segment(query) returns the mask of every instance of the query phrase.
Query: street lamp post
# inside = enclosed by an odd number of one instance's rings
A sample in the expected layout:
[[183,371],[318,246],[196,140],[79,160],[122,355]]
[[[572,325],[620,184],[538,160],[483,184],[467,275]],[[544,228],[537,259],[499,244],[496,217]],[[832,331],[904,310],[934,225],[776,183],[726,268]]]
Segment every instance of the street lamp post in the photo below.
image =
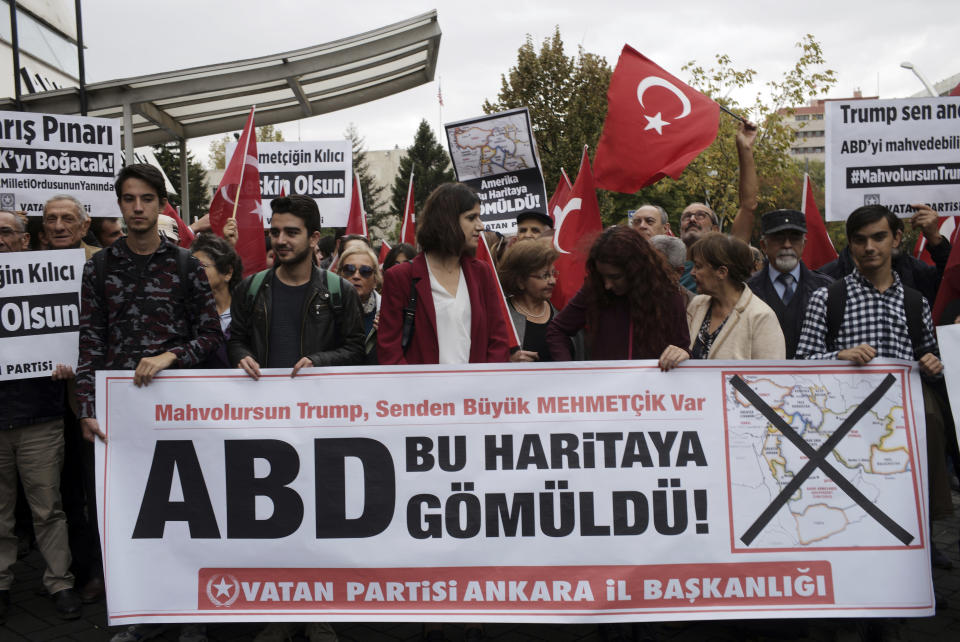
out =
[[905,61],[900,64],[901,68],[907,69],[913,72],[925,87],[931,97],[937,97],[938,94],[933,86],[919,70],[915,66],[912,62]]

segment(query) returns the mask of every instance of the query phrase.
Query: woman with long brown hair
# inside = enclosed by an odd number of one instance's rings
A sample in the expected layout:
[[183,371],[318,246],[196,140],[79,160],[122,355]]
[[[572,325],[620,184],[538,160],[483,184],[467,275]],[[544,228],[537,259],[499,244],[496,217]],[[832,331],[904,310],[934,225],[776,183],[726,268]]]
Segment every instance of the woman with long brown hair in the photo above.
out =
[[552,321],[547,330],[547,342],[554,360],[568,360],[572,359],[568,339],[582,329],[586,329],[586,358],[597,360],[634,359],[657,359],[668,345],[685,345],[689,344],[684,299],[677,285],[677,277],[660,253],[653,249],[639,233],[630,227],[618,226],[605,230],[592,245],[586,265],[587,276],[581,289]]

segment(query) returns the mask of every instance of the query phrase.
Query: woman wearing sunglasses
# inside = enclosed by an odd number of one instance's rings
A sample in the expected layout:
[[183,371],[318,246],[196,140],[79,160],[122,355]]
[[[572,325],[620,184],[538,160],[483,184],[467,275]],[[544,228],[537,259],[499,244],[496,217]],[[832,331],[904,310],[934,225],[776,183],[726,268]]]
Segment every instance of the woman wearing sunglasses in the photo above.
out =
[[[412,261],[394,266],[384,274],[383,299],[378,341],[378,354],[381,364],[482,363],[507,361],[509,357],[504,320],[499,311],[499,294],[494,275],[488,266],[474,257],[484,225],[480,218],[479,198],[472,189],[460,183],[446,183],[434,190],[428,198],[418,219],[416,238],[422,250]],[[413,309],[413,318],[405,321],[404,308]],[[403,339],[405,324],[408,341]]]
[[338,267],[338,274],[354,286],[358,293],[361,302],[365,335],[365,348],[368,364],[377,364],[377,355],[376,348],[381,299],[380,295],[375,291],[382,285],[382,276],[378,263],[376,255],[366,246],[356,244],[344,252],[339,258]]

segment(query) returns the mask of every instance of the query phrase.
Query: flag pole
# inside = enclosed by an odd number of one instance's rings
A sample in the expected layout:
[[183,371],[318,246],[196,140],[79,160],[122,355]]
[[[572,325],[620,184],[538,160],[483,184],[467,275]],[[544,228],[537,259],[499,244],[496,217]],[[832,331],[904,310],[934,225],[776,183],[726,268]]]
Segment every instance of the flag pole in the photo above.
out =
[[725,113],[745,124],[748,124],[748,121],[743,117],[733,112],[720,103],[717,103],[720,109]]
[[240,178],[232,212],[231,219],[235,220],[243,182],[243,176],[246,164],[245,160],[249,147],[249,139],[252,134],[254,129],[252,119],[255,109],[255,105],[251,107],[250,129],[247,134],[247,138],[245,142],[241,168]]

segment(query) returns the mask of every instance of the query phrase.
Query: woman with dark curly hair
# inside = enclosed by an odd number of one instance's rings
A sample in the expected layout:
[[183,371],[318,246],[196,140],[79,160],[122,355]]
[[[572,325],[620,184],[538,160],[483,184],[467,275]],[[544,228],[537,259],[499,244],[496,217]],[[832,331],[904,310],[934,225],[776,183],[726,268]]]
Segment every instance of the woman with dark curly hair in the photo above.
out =
[[639,233],[630,227],[618,226],[605,230],[592,245],[586,265],[587,276],[581,289],[552,321],[547,330],[547,342],[554,360],[571,360],[569,339],[582,329],[586,329],[586,358],[598,360],[637,359],[657,359],[668,345],[687,345],[689,340],[686,321],[685,300],[678,287],[676,275],[659,252],[653,249]]
[[[191,245],[190,250],[204,268],[214,297],[225,338],[229,338],[229,328],[231,321],[231,305],[233,292],[243,279],[242,261],[230,242],[212,233],[202,232],[195,237]],[[203,367],[210,368],[231,368],[226,353],[226,347],[223,343],[220,348],[209,356]]]

